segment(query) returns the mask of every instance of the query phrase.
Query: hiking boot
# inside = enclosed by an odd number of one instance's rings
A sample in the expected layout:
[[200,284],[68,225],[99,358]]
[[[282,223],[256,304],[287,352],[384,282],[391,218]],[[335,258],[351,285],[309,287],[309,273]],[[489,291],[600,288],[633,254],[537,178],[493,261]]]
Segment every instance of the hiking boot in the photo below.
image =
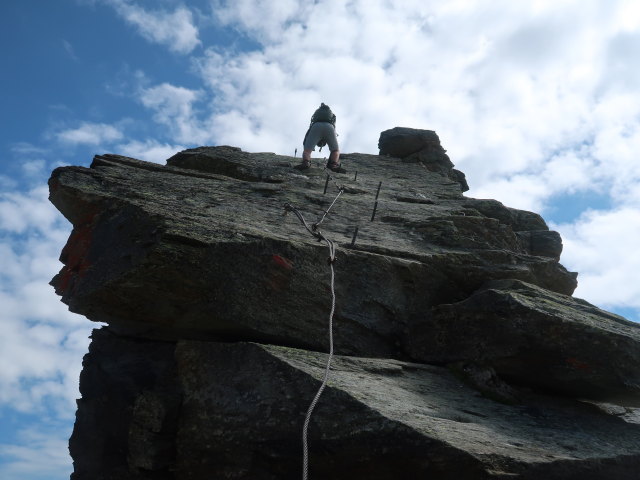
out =
[[328,169],[334,172],[339,173],[346,173],[346,169],[342,168],[340,164],[336,163],[328,163],[327,166]]
[[302,171],[305,170],[309,169],[311,166],[310,161],[304,160],[298,165],[294,166],[294,168]]

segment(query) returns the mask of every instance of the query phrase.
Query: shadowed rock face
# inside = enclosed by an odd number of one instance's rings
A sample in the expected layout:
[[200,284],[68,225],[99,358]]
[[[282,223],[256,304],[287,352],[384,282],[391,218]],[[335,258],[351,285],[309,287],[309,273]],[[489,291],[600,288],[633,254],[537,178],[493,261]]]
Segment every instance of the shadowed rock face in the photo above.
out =
[[[246,343],[228,343],[182,340],[175,342],[142,341],[117,336],[104,329],[94,331],[92,347],[83,369],[82,395],[76,427],[70,444],[76,467],[75,478],[193,478],[300,479],[300,428],[307,408],[322,379],[327,355],[303,350]],[[520,403],[510,405],[487,399],[442,367],[384,359],[338,357],[333,365],[331,381],[318,406],[310,428],[310,478],[435,479],[575,479],[634,478],[640,444],[640,427],[585,403],[522,392]],[[112,477],[97,469],[102,459],[89,457],[86,450],[108,453]]]
[[[178,153],[163,166],[115,155],[96,156],[91,168],[69,167],[55,169],[50,180],[51,200],[75,227],[60,257],[65,266],[51,283],[71,310],[108,325],[94,334],[91,349],[85,358],[76,426],[70,444],[75,466],[74,479],[299,478],[302,418],[320,380],[328,346],[327,325],[331,298],[327,248],[307,232],[294,214],[285,215],[284,204],[294,205],[311,225],[324,217],[318,229],[337,244],[335,336],[336,368],[311,422],[311,478],[621,478],[632,478],[639,461],[639,433],[634,410],[640,403],[639,327],[572,296],[577,277],[558,263],[562,247],[560,235],[550,231],[539,215],[464,196],[465,187],[434,132],[397,128],[380,135],[381,155],[347,154],[341,157],[347,172],[328,179],[321,167],[302,172],[292,168],[298,160],[269,153],[248,153],[233,147],[202,147]],[[597,408],[576,399],[619,404]],[[373,221],[374,200],[381,185]]]

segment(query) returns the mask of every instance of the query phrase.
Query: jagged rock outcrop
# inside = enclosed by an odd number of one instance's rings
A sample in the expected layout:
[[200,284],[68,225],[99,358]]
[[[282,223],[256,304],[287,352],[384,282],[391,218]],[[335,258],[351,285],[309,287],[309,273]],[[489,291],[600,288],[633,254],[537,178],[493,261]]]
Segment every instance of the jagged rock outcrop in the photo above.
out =
[[441,146],[439,138],[434,131],[415,129],[403,127],[396,127],[381,133],[378,146],[380,155],[390,156],[400,158],[404,162],[414,162],[421,163],[424,167],[433,172],[437,172],[459,183],[463,192],[469,190],[464,173],[456,169],[448,156],[445,149]]
[[[640,331],[637,325],[572,297],[577,277],[558,263],[563,243],[538,214],[509,208],[496,201],[465,198],[466,180],[455,171],[434,132],[395,128],[380,135],[380,155],[350,154],[341,156],[348,173],[328,176],[318,167],[302,173],[292,168],[296,159],[269,153],[248,153],[233,147],[202,147],[178,153],[163,166],[115,155],[98,155],[90,168],[70,167],[55,169],[50,180],[51,200],[75,227],[60,257],[65,266],[51,282],[71,310],[108,326],[94,332],[90,353],[85,357],[76,425],[70,444],[75,466],[74,480],[112,479],[297,478],[300,474],[300,433],[304,413],[320,382],[327,349],[327,323],[331,298],[327,248],[306,231],[294,214],[285,215],[284,204],[293,205],[337,245],[335,334],[336,362],[329,385],[310,424],[311,478],[469,478],[630,479],[640,464],[640,427],[634,409],[640,405]],[[381,188],[373,221],[374,200]]]

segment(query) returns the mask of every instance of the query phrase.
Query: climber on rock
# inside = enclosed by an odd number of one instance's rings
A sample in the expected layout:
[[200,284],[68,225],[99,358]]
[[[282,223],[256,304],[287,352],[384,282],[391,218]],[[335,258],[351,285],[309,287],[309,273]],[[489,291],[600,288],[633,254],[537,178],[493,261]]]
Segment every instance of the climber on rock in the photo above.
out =
[[321,148],[328,144],[331,153],[326,167],[335,172],[345,173],[345,170],[340,166],[339,155],[340,153],[335,128],[336,116],[327,105],[321,103],[320,107],[315,111],[311,118],[311,123],[303,141],[304,150],[302,156],[302,163],[295,167],[300,170],[305,170],[311,167],[311,153],[315,148],[316,145]]

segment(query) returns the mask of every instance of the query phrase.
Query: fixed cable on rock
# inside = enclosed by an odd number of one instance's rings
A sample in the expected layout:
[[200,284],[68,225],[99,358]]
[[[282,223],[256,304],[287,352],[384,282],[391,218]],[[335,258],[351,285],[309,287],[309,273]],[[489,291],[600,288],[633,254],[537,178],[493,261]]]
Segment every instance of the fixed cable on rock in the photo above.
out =
[[305,219],[301,212],[295,207],[288,203],[284,205],[285,212],[293,212],[301,222],[307,231],[317,239],[326,243],[329,250],[329,254],[328,263],[330,267],[331,275],[331,295],[332,299],[329,317],[329,353],[322,383],[308,408],[305,418],[302,434],[303,457],[302,474],[302,480],[308,480],[308,428],[312,413],[319,399],[327,384],[330,372],[331,362],[334,354],[333,337],[333,318],[335,311],[336,296],[335,293],[335,277],[334,264],[336,259],[334,242],[324,236],[318,228],[344,190],[343,188],[339,187],[339,192],[331,204],[318,220],[310,226]]

